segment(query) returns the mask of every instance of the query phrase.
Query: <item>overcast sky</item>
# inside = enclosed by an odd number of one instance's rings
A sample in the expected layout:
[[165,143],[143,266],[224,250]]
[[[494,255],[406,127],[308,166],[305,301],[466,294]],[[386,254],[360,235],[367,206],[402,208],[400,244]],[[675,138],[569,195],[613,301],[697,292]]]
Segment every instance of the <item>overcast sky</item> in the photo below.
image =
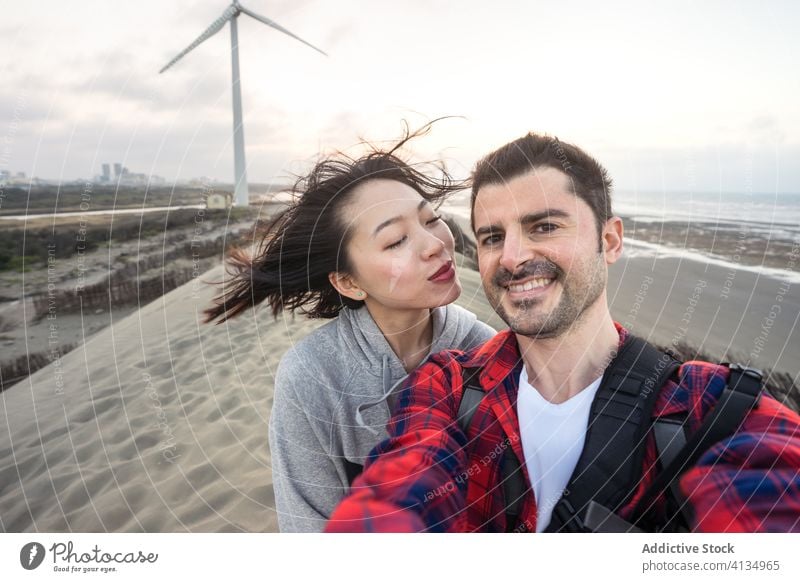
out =
[[[800,10],[798,2],[573,2],[317,0],[243,0],[243,4],[328,52],[328,58],[244,15],[238,18],[247,160],[250,181],[285,182],[290,172],[302,172],[318,153],[351,147],[362,137],[377,141],[398,137],[404,118],[414,127],[443,114],[463,117],[442,122],[413,148],[420,158],[443,155],[457,172],[466,173],[479,156],[533,129],[585,147],[609,168],[618,188],[642,190],[800,192]],[[2,1],[0,69],[0,168],[48,178],[75,179],[99,174],[101,162],[121,162],[133,172],[155,173],[170,180],[206,176],[232,181],[230,35],[228,26],[161,76],[157,71],[190,43],[226,9],[226,1]]]

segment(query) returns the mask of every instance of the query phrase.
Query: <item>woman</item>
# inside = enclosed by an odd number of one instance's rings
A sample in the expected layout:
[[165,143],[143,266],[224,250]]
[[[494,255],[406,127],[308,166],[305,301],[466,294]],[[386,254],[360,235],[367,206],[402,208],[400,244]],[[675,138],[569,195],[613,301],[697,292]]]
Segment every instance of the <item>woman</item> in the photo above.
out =
[[292,347],[282,358],[275,377],[275,390],[269,433],[276,507],[281,531],[320,532],[372,448],[386,436],[385,428],[395,396],[394,388],[430,354],[446,349],[468,349],[494,336],[494,331],[466,310],[452,304],[462,291],[455,273],[454,237],[434,208],[448,192],[460,189],[442,169],[442,180],[431,179],[400,159],[395,153],[420,131],[407,136],[389,151],[374,150],[357,160],[342,157],[323,160],[294,186],[299,199],[269,227],[260,252],[252,261],[237,252],[231,259],[238,272],[231,290],[206,311],[209,320],[224,320],[266,300],[275,318],[282,309],[300,310],[312,317],[333,318]]

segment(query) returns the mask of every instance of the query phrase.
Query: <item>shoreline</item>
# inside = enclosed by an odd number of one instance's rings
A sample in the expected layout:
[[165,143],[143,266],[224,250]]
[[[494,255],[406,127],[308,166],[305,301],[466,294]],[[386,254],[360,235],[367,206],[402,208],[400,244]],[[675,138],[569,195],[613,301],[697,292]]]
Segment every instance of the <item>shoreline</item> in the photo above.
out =
[[[753,221],[737,223],[721,221],[684,221],[641,218],[620,214],[624,227],[625,244],[640,251],[644,250],[658,256],[680,256],[694,261],[723,263],[725,267],[760,272],[765,276],[789,280],[800,284],[800,267],[797,262],[800,251],[800,227],[775,230],[768,224]],[[455,219],[464,232],[472,239],[469,210],[459,206],[445,206],[442,211]]]

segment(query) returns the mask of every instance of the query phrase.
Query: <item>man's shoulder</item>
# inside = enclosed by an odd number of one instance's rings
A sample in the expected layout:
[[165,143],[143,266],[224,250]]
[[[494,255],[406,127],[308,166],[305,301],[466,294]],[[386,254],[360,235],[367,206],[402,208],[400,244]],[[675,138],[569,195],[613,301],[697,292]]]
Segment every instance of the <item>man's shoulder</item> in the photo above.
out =
[[699,360],[693,360],[681,363],[676,373],[662,386],[657,403],[656,408],[663,415],[708,409],[717,401],[727,384],[730,372],[728,366]]
[[427,362],[441,367],[455,364],[463,368],[474,368],[483,367],[505,347],[513,338],[513,333],[509,330],[504,330],[494,334],[493,336],[469,349],[465,350],[457,349],[448,349],[432,354],[428,357]]

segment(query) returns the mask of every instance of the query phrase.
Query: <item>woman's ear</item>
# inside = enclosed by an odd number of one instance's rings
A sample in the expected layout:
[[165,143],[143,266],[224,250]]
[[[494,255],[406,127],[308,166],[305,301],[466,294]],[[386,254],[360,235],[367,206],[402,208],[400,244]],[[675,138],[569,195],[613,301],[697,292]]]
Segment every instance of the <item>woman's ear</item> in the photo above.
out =
[[332,272],[327,275],[332,286],[337,290],[339,294],[354,300],[361,301],[365,299],[367,295],[355,282],[350,275],[338,273],[339,272]]

